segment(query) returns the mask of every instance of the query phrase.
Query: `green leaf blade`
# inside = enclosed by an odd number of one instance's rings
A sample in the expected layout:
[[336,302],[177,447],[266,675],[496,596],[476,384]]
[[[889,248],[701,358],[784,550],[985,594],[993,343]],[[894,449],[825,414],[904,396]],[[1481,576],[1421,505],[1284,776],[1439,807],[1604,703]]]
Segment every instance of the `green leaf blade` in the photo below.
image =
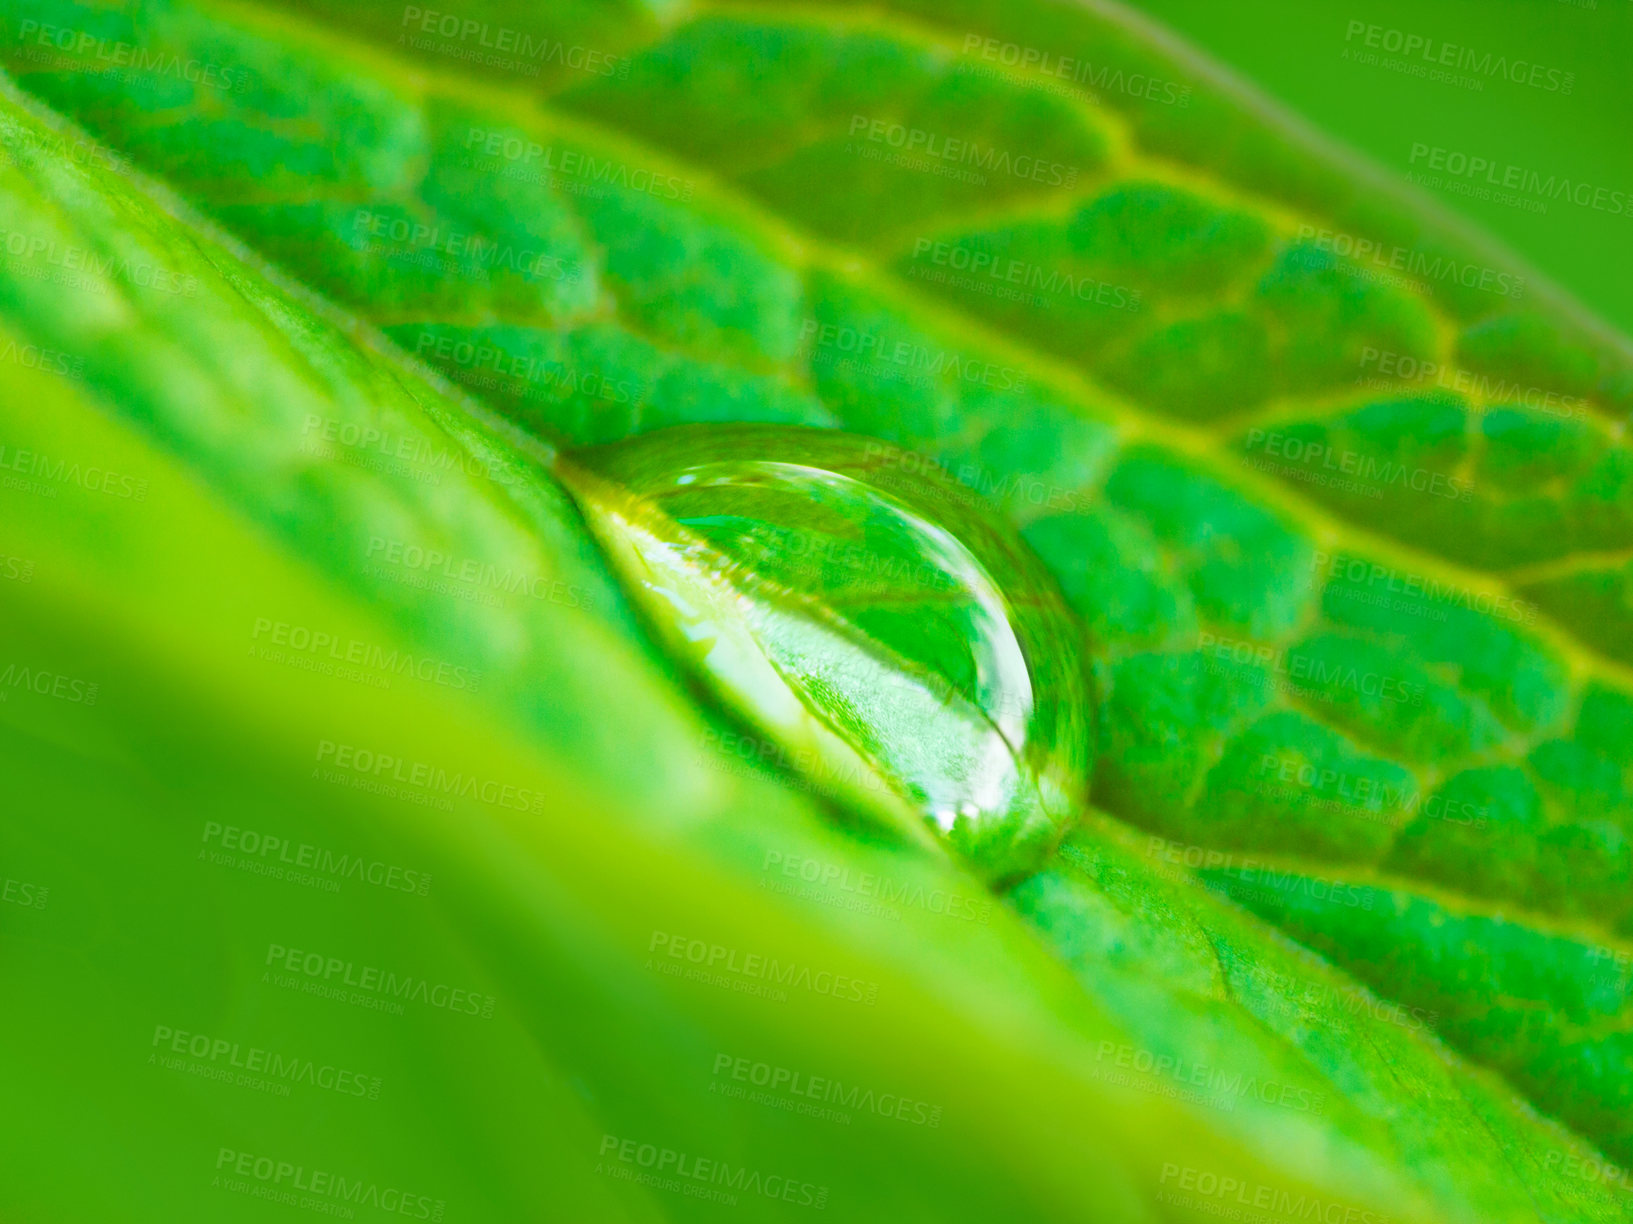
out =
[[[682,422],[761,420],[855,429],[898,444],[904,462],[938,464],[1003,508],[1050,564],[1084,619],[1108,698],[1095,799],[1122,819],[1210,851],[1305,855],[1337,871],[1388,871],[1405,895],[1444,889],[1498,909],[1527,939],[1590,916],[1625,936],[1628,816],[1626,618],[1618,568],[1629,537],[1626,445],[1608,415],[1626,405],[1626,346],[1492,256],[1320,156],[1111,10],[960,7],[896,16],[659,15],[610,8],[486,18],[629,57],[630,73],[519,72],[479,85],[459,46],[394,48],[400,15],[364,9],[324,30],[223,6],[159,6],[135,20],[65,4],[28,9],[49,21],[250,69],[243,90],[199,89],[7,49],[23,84],[174,185],[248,243],[537,435],[588,444]],[[24,276],[5,280],[3,305],[42,342],[94,360],[87,382],[128,391],[128,411],[178,454],[235,490],[283,489],[250,517],[349,584],[368,569],[372,539],[321,534],[318,524],[378,522],[408,544],[538,576],[537,535],[556,540],[551,562],[611,625],[576,630],[620,659],[628,621],[550,483],[528,479],[525,497],[386,478],[366,453],[299,450],[330,354],[291,328],[318,375],[245,361],[188,306],[144,315],[188,361],[161,376],[117,327],[120,296],[50,294]],[[503,719],[611,769],[617,747],[593,730],[599,683],[551,654],[550,635],[486,608],[433,606],[395,575],[360,584],[393,625],[444,651],[475,641]],[[895,107],[920,130],[987,145],[1046,126],[1045,154],[1085,165],[1074,191],[1006,183],[996,218],[947,177],[901,168],[841,176],[831,137],[787,128],[819,92],[828,124]],[[1625,1142],[1615,1116],[1622,1081],[1617,1040],[1548,1029],[1548,1050],[1496,1027],[1446,1020],[1445,1037],[1610,1150]],[[1281,908],[1271,916],[1392,998],[1420,1006],[1431,986],[1470,1001],[1507,928],[1476,922],[1421,966],[1370,960],[1376,934]],[[1140,307],[1049,311],[915,275],[921,243],[1052,265],[1140,292]],[[1093,48],[1099,112],[1029,76],[992,75],[965,30],[1021,46]],[[697,721],[656,714],[638,733],[677,776],[720,798],[690,743]],[[403,375],[358,374],[339,422],[446,446],[378,411]],[[1622,1188],[1566,1178],[1543,1195],[1566,1218],[1616,1218]],[[743,53],[792,56],[779,105],[750,111]],[[1497,1219],[1519,1200],[1479,1188],[1465,1202],[1438,1172],[1428,1192],[1444,1213]],[[1408,252],[1406,285],[1327,236],[1328,230]],[[186,419],[175,407],[244,388],[272,374],[236,417]],[[1551,983],[1513,973],[1518,1014],[1564,1005]],[[634,709],[668,707],[638,650],[628,656]],[[1498,291],[1471,286],[1427,261],[1496,269]],[[625,797],[659,811],[670,795],[651,775]],[[1134,68],[1176,89],[1136,98],[1126,87]],[[1372,1152],[1421,1136],[1400,1119]],[[740,831],[728,820],[709,843],[717,852]]]

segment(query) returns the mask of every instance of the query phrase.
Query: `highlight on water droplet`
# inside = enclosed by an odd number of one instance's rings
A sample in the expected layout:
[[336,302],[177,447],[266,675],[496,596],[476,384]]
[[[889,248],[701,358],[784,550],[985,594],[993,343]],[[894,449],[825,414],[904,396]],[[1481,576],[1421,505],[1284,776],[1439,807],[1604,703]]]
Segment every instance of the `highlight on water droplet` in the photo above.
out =
[[565,457],[559,469],[615,570],[664,647],[701,683],[777,750],[766,754],[824,793],[915,838],[944,842],[989,880],[1005,880],[1034,869],[1074,821],[1086,792],[1091,717],[1076,628],[1049,573],[979,496],[895,447],[853,435],[779,426],[681,426]]

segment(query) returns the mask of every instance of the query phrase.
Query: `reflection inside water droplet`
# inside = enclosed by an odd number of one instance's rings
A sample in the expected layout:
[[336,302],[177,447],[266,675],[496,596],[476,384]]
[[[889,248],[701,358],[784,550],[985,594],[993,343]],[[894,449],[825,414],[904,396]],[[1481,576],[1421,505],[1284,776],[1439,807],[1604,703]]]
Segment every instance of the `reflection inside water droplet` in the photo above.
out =
[[1072,821],[1086,785],[1089,714],[1073,625],[1047,572],[973,493],[936,476],[906,470],[899,451],[849,435],[767,426],[694,426],[664,431],[574,456],[561,470],[616,570],[667,648],[776,748],[754,753],[792,770],[813,786],[918,838],[930,830],[992,879],[1030,870]]

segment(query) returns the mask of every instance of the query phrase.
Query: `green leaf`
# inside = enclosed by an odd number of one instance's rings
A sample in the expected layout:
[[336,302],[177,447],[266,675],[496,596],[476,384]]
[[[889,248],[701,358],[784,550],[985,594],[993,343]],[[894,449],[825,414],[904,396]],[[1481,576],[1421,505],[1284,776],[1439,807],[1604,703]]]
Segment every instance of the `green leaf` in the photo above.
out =
[[[710,1165],[696,1189],[734,1196],[745,1218],[775,1218],[788,1204],[1057,1217],[1092,1197],[1140,1210],[1174,1134],[1295,1194],[1330,1176],[1280,1171],[1215,1126],[1094,1083],[1090,1050],[1122,1029],[1093,1009],[1024,928],[937,853],[847,834],[762,769],[718,748],[724,731],[654,664],[539,448],[146,188],[52,157],[71,138],[9,95],[0,101],[6,227],[84,263],[76,277],[7,277],[0,308],[11,365],[5,408],[8,545],[32,567],[7,593],[3,756],[14,807],[6,829],[6,1031],[14,1106],[7,1146],[30,1157],[4,1189],[8,1207],[135,1218],[253,1218],[264,1196],[402,1214],[647,1219],[717,1202],[643,1183],[645,1143]],[[799,1074],[803,1095],[745,1101],[763,1067]],[[339,458],[355,430],[382,430],[393,462]],[[1112,1151],[1097,1119],[1114,1108],[1125,1124]],[[866,892],[839,892],[831,873],[874,881]],[[793,1107],[823,1108],[815,1133]]]
[[[424,1083],[418,1105],[453,1119],[388,1161],[397,1128],[336,1127],[325,1149],[455,1182],[473,1216],[537,1211],[539,1149],[591,1218],[700,1215],[696,1200],[594,1175],[596,1130],[664,1143],[698,1133],[701,1157],[812,1165],[850,1216],[1207,1218],[1225,1201],[1299,1216],[1282,1189],[1400,1219],[1626,1219],[1627,1188],[1595,1151],[1626,1161],[1632,1069],[1617,1029],[1628,1000],[1630,618],[1618,568],[1633,532],[1627,347],[1549,287],[1247,103],[1197,60],[1110,8],[897,3],[882,8],[483,7],[448,26],[423,11],[353,3],[267,13],[227,4],[18,5],[6,62],[24,90],[70,116],[338,309],[332,317],[237,255],[212,254],[208,298],[74,283],[58,258],[18,255],[0,283],[6,328],[71,364],[80,415],[129,429],[199,501],[158,524],[130,514],[77,519],[62,581],[6,592],[46,654],[93,650],[137,689],[180,688],[167,707],[104,706],[14,753],[38,789],[66,785],[98,826],[140,830],[244,793],[243,770],[305,809],[314,746],[328,741],[546,793],[551,821],[462,808],[458,823],[319,789],[336,826],[458,864],[448,909],[400,931],[360,900],[356,928],[495,978],[510,1037],[485,1054],[506,1121],[469,1085]],[[603,442],[677,423],[834,425],[883,439],[903,461],[937,465],[1000,507],[1051,569],[1081,618],[1104,698],[1093,801],[1157,842],[1093,821],[1062,860],[1009,897],[1052,956],[1006,916],[985,927],[841,908],[853,894],[778,888],[770,857],[967,893],[974,884],[928,856],[839,832],[756,764],[734,775],[720,726],[685,700],[607,582],[538,445]],[[13,122],[7,232],[203,278],[196,227],[125,199],[104,173],[69,191],[90,146]],[[250,667],[267,709],[233,698],[259,619],[389,644],[483,673],[479,696],[360,697],[336,730],[299,738],[337,684]],[[843,1134],[716,1098],[683,1070],[723,1047],[781,1067],[945,1096],[948,1132]],[[889,1012],[778,1015],[636,970],[642,938],[690,931],[877,982]],[[1108,1070],[1108,1048],[1275,1083],[1331,1113],[1196,1096]],[[218,517],[273,553],[232,592],[172,550]],[[216,874],[186,904],[249,961],[266,894],[238,900]],[[390,1056],[407,1091],[455,1038],[406,1026]],[[200,1123],[197,1165],[143,1176],[200,1195],[218,1148],[257,1149]],[[1352,972],[1374,997],[1192,882],[1192,863],[1215,888]],[[126,629],[80,624],[94,592],[138,588]],[[192,576],[166,590],[119,568],[117,550]],[[374,342],[380,332],[464,388],[508,425]],[[97,790],[110,753],[135,777],[124,809]],[[123,1064],[98,1069],[132,1110],[150,1086]],[[1337,998],[1408,1016],[1412,1023],[1356,1023]],[[106,979],[145,999],[134,952]],[[43,828],[28,835],[40,861],[73,873]],[[66,221],[44,200],[80,194],[92,216]],[[347,611],[282,613],[304,590]],[[203,736],[231,761],[193,778]],[[119,46],[171,56],[110,70]],[[591,1000],[566,1020],[555,980]],[[199,554],[257,556],[246,538]],[[66,529],[38,522],[36,553]],[[244,1206],[212,1191],[210,1215]]]

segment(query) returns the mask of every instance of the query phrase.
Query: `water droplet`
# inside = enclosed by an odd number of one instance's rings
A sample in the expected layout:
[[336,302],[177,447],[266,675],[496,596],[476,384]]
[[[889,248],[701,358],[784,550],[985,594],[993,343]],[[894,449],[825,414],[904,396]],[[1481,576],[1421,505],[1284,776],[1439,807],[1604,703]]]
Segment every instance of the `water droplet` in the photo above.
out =
[[775,426],[685,426],[586,451],[563,460],[561,471],[619,576],[667,649],[766,742],[735,745],[790,770],[817,789],[916,838],[945,841],[988,879],[1007,879],[1033,869],[1074,820],[1086,789],[1090,716],[1074,625],[1049,574],[981,499],[911,453],[851,435]]

